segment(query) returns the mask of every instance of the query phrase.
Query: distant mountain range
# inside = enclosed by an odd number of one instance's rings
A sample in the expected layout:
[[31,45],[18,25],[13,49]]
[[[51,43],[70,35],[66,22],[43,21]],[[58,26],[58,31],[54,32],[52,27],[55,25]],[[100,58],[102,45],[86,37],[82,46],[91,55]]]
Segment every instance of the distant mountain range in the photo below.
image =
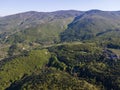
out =
[[102,41],[109,40],[113,42],[120,42],[120,40],[116,40],[120,37],[120,11],[107,11],[95,10],[83,11],[67,10],[69,11],[65,11],[47,12],[37,12],[33,11],[7,16],[0,18],[0,35],[1,43],[12,43],[16,42],[20,43],[25,42],[34,42],[42,44],[49,44],[58,42],[71,41],[76,41],[93,40],[97,40]]

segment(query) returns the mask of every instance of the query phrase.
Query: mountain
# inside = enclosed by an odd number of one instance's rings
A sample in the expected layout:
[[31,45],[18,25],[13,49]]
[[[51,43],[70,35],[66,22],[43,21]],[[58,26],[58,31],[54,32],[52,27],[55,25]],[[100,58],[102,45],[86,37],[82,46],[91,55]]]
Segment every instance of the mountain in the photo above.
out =
[[0,19],[0,90],[120,90],[120,34],[120,11],[103,11],[99,10],[79,11],[69,10],[67,11],[43,12],[38,12],[34,11],[26,12],[8,16],[2,17]]
[[33,11],[22,13],[17,14],[8,16],[1,18],[0,19],[0,32],[1,42],[5,41],[4,42],[6,43],[7,41],[8,43],[12,42],[12,43],[17,41],[18,42],[30,42],[35,41],[41,43],[47,42],[48,43],[53,43],[53,42],[58,40],[59,38],[59,33],[63,32],[66,28],[67,26],[74,18],[75,17],[81,14],[83,12],[78,11],[70,10],[69,11],[65,11],[47,12],[37,12]]
[[91,11],[87,11],[82,14],[78,16],[69,24],[67,29],[62,33],[61,34],[61,40],[64,41],[77,41],[90,40],[94,40],[95,42],[95,39],[100,41],[109,40],[112,42],[113,42],[115,38],[118,41],[115,43],[120,42],[120,40],[117,39],[120,38],[120,11],[107,11],[93,10],[89,10]]
[[120,30],[120,11],[109,11],[93,10],[81,12],[82,11],[67,10],[69,11],[65,11],[45,12],[37,12],[33,11],[22,13],[21,13],[0,18],[0,42],[2,43],[6,43],[10,44],[13,43],[28,43],[33,42],[41,44],[48,44],[57,43],[61,41],[74,41],[93,40],[97,40],[101,41],[105,40],[109,40],[112,42],[117,42],[114,40],[117,40],[119,43],[120,41],[116,39],[119,38]]
[[[8,52],[13,52],[13,48],[12,50],[11,47],[17,46],[13,54],[15,55],[21,53],[22,50],[28,50],[33,48],[34,47],[41,45],[47,45],[56,43],[60,42],[60,36],[59,38],[60,33],[64,31],[67,27],[68,24],[77,16],[83,13],[84,12],[79,11],[69,10],[68,11],[64,11],[46,12],[40,12],[32,11],[21,13],[16,14],[3,17],[0,18],[0,59],[3,59],[4,57],[8,57],[8,53],[11,57],[11,54]],[[15,44],[17,45],[12,45]]]
[[81,12],[82,11],[67,10],[69,11],[65,11],[45,12],[37,12],[33,11],[22,13],[17,14],[4,17],[0,18],[0,42],[3,43],[9,43],[7,44],[16,43],[28,43],[33,42],[38,43],[44,45],[48,44],[57,43],[61,41],[76,41],[91,40],[102,41],[106,40],[106,41],[110,40],[110,42],[116,42],[115,39],[118,42],[120,42],[120,40],[117,40],[120,36],[119,37],[120,31],[120,11],[109,11],[93,10]]

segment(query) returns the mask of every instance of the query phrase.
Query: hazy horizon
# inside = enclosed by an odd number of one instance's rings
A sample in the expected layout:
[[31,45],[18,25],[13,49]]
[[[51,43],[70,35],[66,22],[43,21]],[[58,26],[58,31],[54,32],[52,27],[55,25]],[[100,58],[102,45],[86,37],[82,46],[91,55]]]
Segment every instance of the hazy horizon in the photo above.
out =
[[51,0],[53,1],[45,0],[40,0],[35,2],[35,0],[16,0],[18,1],[14,0],[1,0],[0,7],[0,16],[5,16],[13,14],[25,12],[30,11],[45,12],[51,12],[61,10],[71,10],[86,11],[90,10],[95,9],[106,11],[119,11],[120,9],[120,4],[119,6],[120,0],[113,1],[111,0],[90,0],[92,1],[86,0],[78,0],[74,1],[66,0]]

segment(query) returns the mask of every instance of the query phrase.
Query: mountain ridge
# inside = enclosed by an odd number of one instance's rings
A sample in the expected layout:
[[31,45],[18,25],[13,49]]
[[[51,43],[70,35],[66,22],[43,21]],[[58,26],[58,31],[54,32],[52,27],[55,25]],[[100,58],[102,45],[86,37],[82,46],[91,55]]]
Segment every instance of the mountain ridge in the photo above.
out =
[[59,10],[61,11],[49,12],[40,12],[32,11],[21,13],[16,14],[0,18],[0,43],[1,45],[8,44],[8,46],[10,46],[14,44],[20,44],[20,47],[27,45],[26,48],[31,47],[31,42],[33,46],[35,44],[43,45],[47,45],[64,42],[77,41],[85,41],[87,40],[92,42],[94,41],[97,43],[101,44],[106,47],[115,47],[120,48],[120,40],[118,39],[120,36],[119,37],[120,32],[119,27],[120,29],[120,11],[112,11],[92,10],[84,11],[68,10]]
[[[118,11],[105,11],[95,10],[92,10],[88,11],[75,18],[68,26],[68,28],[64,31],[66,32],[63,32],[61,37],[64,42],[64,38],[65,39],[68,41],[71,41],[69,40],[70,38],[71,36],[71,40],[84,40],[94,38],[98,38],[96,37],[97,35],[98,34],[103,32],[107,33],[113,31],[119,32],[120,24],[120,12]],[[68,37],[69,35],[69,39]]]

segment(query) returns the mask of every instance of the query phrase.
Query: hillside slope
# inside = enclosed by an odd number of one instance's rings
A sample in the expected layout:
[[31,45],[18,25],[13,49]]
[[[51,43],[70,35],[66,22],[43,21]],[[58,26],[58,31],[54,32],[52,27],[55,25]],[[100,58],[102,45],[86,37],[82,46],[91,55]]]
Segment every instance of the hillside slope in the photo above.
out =
[[78,89],[87,90],[110,90],[114,89],[115,90],[119,90],[120,88],[120,59],[115,53],[110,50],[99,47],[94,43],[68,43],[61,45],[48,47],[45,49],[38,50],[34,50],[24,55],[26,56],[17,57],[8,61],[1,65],[0,70],[0,89],[3,90],[5,89],[10,90],[35,90],[40,89],[53,90],[53,88],[58,90],[64,89],[65,90],[74,90]]
[[63,32],[67,27],[67,26],[74,18],[75,17],[81,14],[83,12],[70,10],[69,11],[65,11],[47,12],[37,12],[33,11],[17,14],[4,17],[0,18],[0,36],[1,42],[6,43],[6,42],[11,43],[11,42],[13,43],[17,41],[18,42],[26,42],[35,41],[40,43],[45,42],[52,43],[57,40],[59,39],[59,33]]
[[64,31],[67,27],[67,26],[74,18],[82,13],[81,11],[67,10],[69,11],[64,11],[46,12],[37,12],[33,11],[21,13],[16,14],[8,16],[2,17],[0,19],[0,59],[2,59],[6,57],[8,57],[11,46],[14,46],[15,43],[17,47],[16,50],[16,52],[11,52],[15,55],[21,52],[21,50],[25,49],[26,50],[32,49],[34,47],[41,45],[47,45],[60,42],[60,36],[59,38],[60,33]]
[[71,24],[69,24],[67,29],[62,33],[61,34],[61,40],[64,41],[76,41],[96,39],[96,41],[98,40],[102,41],[103,40],[111,40],[111,42],[115,40],[113,39],[117,39],[117,43],[118,41],[120,42],[117,38],[120,38],[120,12],[118,11],[106,11],[94,10],[90,10],[75,18]]

